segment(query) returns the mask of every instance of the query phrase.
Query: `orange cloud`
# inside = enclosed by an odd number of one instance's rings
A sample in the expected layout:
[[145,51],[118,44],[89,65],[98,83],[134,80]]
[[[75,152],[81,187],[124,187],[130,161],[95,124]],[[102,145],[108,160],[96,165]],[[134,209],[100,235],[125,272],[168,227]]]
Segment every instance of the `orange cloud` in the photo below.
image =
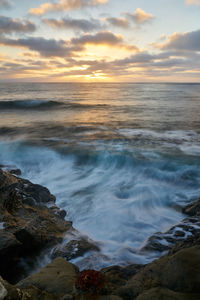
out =
[[141,25],[150,21],[154,19],[155,17],[151,14],[144,11],[143,9],[139,8],[138,8],[135,13],[131,14],[132,13],[126,13],[126,15],[127,17],[138,25]]
[[74,10],[86,7],[95,6],[102,4],[105,4],[109,1],[107,0],[60,0],[60,2],[56,3],[49,3],[49,2],[42,4],[37,8],[33,8],[28,12],[34,15],[42,15],[48,12],[53,11],[67,11]]

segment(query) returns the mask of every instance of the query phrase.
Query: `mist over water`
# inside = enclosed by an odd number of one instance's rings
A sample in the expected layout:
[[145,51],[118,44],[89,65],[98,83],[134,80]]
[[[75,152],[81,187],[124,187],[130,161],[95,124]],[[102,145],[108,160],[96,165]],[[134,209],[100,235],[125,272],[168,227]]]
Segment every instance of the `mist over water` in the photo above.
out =
[[[199,198],[200,192],[200,85],[196,84],[57,84],[27,84],[0,84],[0,164],[12,165],[21,169],[24,177],[49,188],[57,198],[57,204],[68,211],[67,217],[80,232],[89,236],[100,243],[102,256],[92,257],[86,261],[92,267],[99,268],[105,265],[135,263],[133,262],[146,263],[157,254],[140,255],[139,250],[149,236],[158,231],[164,231],[185,217],[176,208]],[[84,263],[79,259],[78,264]]]

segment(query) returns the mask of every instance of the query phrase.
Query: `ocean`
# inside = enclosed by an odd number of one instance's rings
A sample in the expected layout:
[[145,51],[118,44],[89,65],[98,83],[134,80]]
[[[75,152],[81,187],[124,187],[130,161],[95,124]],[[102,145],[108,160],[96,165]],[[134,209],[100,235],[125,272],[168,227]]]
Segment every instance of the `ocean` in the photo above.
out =
[[[47,187],[57,197],[57,205],[67,211],[67,218],[80,233],[88,236],[99,243],[101,251],[98,255],[84,256],[84,267],[92,267],[98,269],[112,264],[125,265],[131,263],[146,263],[157,257],[158,253],[140,253],[141,248],[153,233],[165,231],[185,217],[178,208],[197,199],[200,195],[200,84],[175,84],[87,83],[0,83],[0,164],[21,168],[23,177]],[[81,266],[83,258],[72,261]]]

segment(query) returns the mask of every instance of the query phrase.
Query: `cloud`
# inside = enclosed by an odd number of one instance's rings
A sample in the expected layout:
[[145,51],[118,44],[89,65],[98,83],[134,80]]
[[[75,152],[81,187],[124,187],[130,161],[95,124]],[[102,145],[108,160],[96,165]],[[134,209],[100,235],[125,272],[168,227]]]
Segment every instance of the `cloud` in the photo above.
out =
[[200,30],[196,30],[198,31],[187,32],[182,34],[183,33],[175,33],[169,37],[168,42],[163,44],[158,45],[159,48],[164,50],[166,49],[170,49],[182,51],[200,51]]
[[138,8],[135,13],[131,14],[132,13],[126,13],[126,16],[137,25],[139,26],[143,24],[147,23],[151,21],[155,18],[152,14],[146,12],[140,8]]
[[186,0],[186,4],[191,5],[195,5],[200,6],[200,0]]
[[112,25],[116,27],[127,28],[130,26],[130,25],[127,19],[123,18],[116,18],[112,17],[104,19]]
[[26,21],[18,19],[14,19],[7,17],[4,16],[0,16],[0,33],[3,34],[18,32],[32,32],[36,30],[36,27],[34,23],[30,21]]
[[46,57],[64,57],[64,58],[73,56],[75,52],[79,53],[85,50],[85,45],[105,45],[110,47],[114,47],[123,48],[130,51],[138,51],[137,47],[133,45],[126,44],[122,36],[120,35],[116,35],[110,32],[104,31],[105,32],[100,32],[94,35],[86,34],[78,38],[73,38],[67,41],[61,40],[50,39],[46,39],[42,37],[37,37],[18,39],[11,39],[3,37],[0,38],[0,44],[2,45],[14,47],[21,47],[29,49],[29,50],[38,52],[41,56]]
[[43,4],[41,4],[38,8],[34,8],[30,9],[29,13],[35,15],[42,15],[49,12],[54,11],[67,11],[79,9],[86,7],[96,6],[98,5],[105,4],[109,1],[107,0],[60,0],[60,2],[56,3],[51,3],[47,2]]
[[9,0],[0,0],[0,8],[6,8],[7,9],[11,7],[11,4]]
[[93,31],[101,28],[102,27],[99,21],[95,19],[86,20],[84,19],[76,19],[68,18],[64,18],[60,20],[54,19],[44,19],[43,21],[47,24],[53,28],[59,29],[68,29],[77,30],[85,32]]
[[121,48],[125,48],[128,50],[138,51],[138,48],[134,45],[130,45],[125,43],[123,37],[120,35],[113,34],[112,32],[106,31],[102,31],[104,32],[99,32],[94,35],[88,34],[86,34],[78,38],[75,38],[71,39],[72,44],[77,45],[105,45],[113,47],[116,46]]
[[23,39],[10,39],[1,37],[0,40],[0,44],[13,47],[22,47],[30,49],[28,50],[39,52],[42,56],[47,57],[57,57],[66,57],[69,53],[71,49],[69,49],[69,48],[64,40],[60,40],[56,41],[55,39],[46,39],[42,37],[35,37]]

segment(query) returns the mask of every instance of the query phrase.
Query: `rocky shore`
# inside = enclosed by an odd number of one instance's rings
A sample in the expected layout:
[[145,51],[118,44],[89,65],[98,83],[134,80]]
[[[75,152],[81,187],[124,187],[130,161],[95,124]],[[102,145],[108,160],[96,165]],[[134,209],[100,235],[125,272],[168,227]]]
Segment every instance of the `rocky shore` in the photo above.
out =
[[[118,300],[122,299],[127,300],[155,300],[159,299],[170,300],[196,300],[200,298],[200,199],[182,209],[186,216],[184,220],[164,233],[157,233],[150,237],[141,250],[142,252],[149,251],[158,251],[162,257],[147,265],[140,265],[134,264],[126,267],[114,266],[102,269],[101,271],[87,270],[80,272],[76,266],[69,262],[72,258],[84,255],[87,251],[96,252],[100,251],[98,245],[87,237],[81,237],[73,227],[71,222],[65,220],[66,212],[58,208],[55,203],[55,198],[46,188],[19,177],[20,170],[9,169],[11,170],[0,169],[0,299],[14,299],[66,300],[81,299]],[[32,274],[29,271],[36,269],[38,256],[45,256],[46,253],[50,254],[49,264]]]

